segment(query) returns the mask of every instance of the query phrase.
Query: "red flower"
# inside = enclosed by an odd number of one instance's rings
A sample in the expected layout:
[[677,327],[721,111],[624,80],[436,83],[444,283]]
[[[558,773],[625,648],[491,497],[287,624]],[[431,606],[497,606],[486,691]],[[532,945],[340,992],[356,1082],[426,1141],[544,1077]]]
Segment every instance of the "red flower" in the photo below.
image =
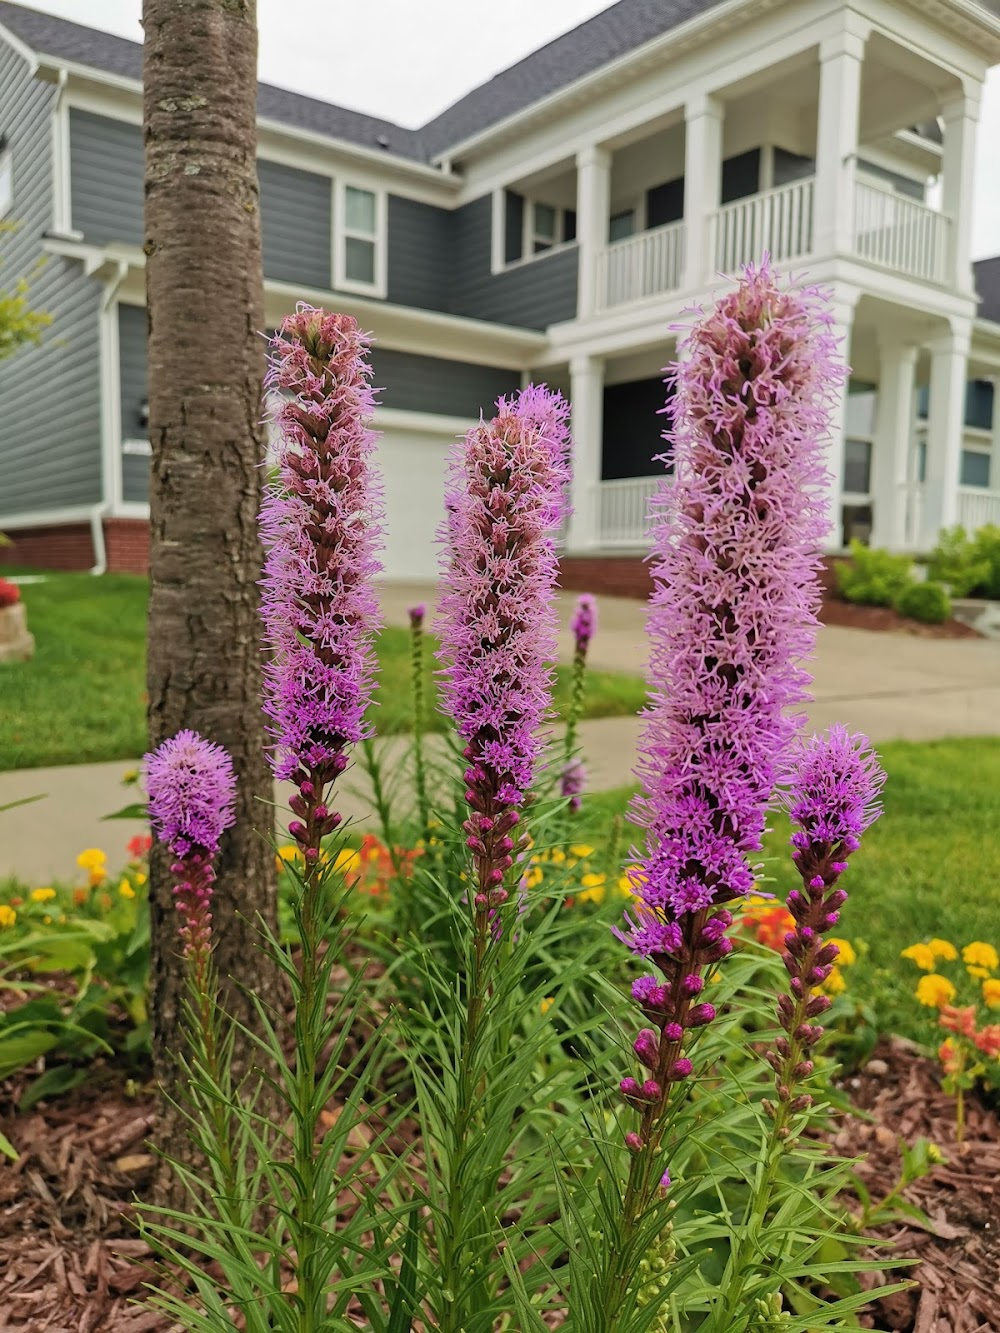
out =
[[941,1008],[940,1025],[946,1029],[968,1038],[974,1038],[976,1031],[976,1011],[975,1006],[970,1006],[959,1008],[946,1004]]
[[990,1024],[974,1035],[973,1039],[977,1048],[990,1058],[1000,1059],[1000,1024]]
[[127,842],[127,850],[131,859],[135,861],[143,860],[147,857],[152,845],[152,837],[148,835],[137,835]]
[[0,609],[12,606],[19,602],[20,598],[20,590],[16,585],[4,579],[0,578]]

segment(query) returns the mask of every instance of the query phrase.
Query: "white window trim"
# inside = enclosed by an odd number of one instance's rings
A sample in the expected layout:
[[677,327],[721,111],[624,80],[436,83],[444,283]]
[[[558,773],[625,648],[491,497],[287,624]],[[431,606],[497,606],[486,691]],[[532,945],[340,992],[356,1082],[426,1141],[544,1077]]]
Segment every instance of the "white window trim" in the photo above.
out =
[[[523,195],[524,213],[522,224],[522,253],[519,258],[508,261],[504,259],[504,249],[506,218],[506,187],[502,187],[493,194],[492,215],[491,271],[494,275],[545,259],[552,255],[576,248],[578,244],[577,238],[569,241],[558,241],[538,253],[533,252],[534,233],[533,229],[534,209],[536,202],[545,203]],[[560,206],[548,205],[556,210],[556,231],[559,235],[564,229],[566,211],[573,211]]]
[[[385,299],[387,292],[387,197],[385,189],[376,189],[370,184],[338,176],[331,183],[333,194],[333,230],[332,241],[333,261],[332,268],[334,289]],[[375,197],[375,234],[370,236],[348,231],[346,227],[346,191],[348,187],[366,191]],[[375,282],[368,283],[346,278],[345,241],[349,235],[374,242],[374,264]]]
[[13,150],[9,145],[0,152],[0,175],[7,172],[10,182],[10,194],[6,204],[0,197],[0,220],[13,213],[15,192]]

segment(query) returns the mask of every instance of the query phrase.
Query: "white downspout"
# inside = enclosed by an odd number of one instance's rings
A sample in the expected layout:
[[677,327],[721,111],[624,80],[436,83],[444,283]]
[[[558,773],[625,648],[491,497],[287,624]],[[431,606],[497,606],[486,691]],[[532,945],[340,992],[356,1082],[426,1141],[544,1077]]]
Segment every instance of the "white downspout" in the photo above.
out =
[[[107,551],[102,519],[114,509],[114,496],[108,496],[109,482],[115,491],[116,467],[120,466],[121,437],[119,429],[111,429],[120,409],[117,392],[113,392],[118,375],[109,376],[108,357],[116,354],[112,339],[117,337],[117,325],[112,332],[108,327],[109,314],[128,271],[128,262],[118,261],[115,277],[106,283],[99,314],[102,338],[101,374],[103,411],[102,415],[103,449],[105,457],[103,484],[104,497],[90,510],[90,525],[95,563],[89,572],[98,577],[107,572]],[[108,450],[116,450],[119,458],[109,466]]]
[[111,506],[105,499],[91,508],[89,521],[95,561],[94,566],[88,571],[92,575],[99,576],[107,573],[107,554],[106,543],[103,530],[103,519],[110,511]]

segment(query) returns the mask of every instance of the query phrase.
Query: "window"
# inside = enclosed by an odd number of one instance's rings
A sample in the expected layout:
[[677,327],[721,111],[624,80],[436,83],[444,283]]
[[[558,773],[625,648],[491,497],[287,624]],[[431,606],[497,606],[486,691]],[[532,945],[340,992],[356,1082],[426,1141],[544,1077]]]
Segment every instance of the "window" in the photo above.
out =
[[335,285],[339,288],[384,296],[385,281],[384,266],[384,196],[374,191],[338,182],[335,235]]
[[847,439],[845,443],[844,478],[844,490],[850,494],[867,495],[870,490],[872,451],[872,441],[853,439]]
[[[0,218],[4,217],[13,207],[13,155],[11,149],[0,147]],[[4,141],[0,139],[0,145]]]
[[963,449],[961,455],[960,478],[960,484],[967,486],[989,488],[990,484],[991,457],[989,453],[975,450]]
[[629,209],[612,215],[609,224],[609,239],[611,243],[627,238],[635,234],[636,228],[636,214],[635,209]]
[[532,230],[530,238],[529,252],[537,254],[552,248],[557,243],[558,209],[553,206],[537,202],[532,205],[531,213],[532,219]]
[[575,210],[527,198],[509,189],[503,191],[503,215],[494,214],[494,227],[501,226],[501,238],[496,243],[501,249],[494,259],[495,271],[504,266],[508,266],[562,247],[576,239],[576,215]]

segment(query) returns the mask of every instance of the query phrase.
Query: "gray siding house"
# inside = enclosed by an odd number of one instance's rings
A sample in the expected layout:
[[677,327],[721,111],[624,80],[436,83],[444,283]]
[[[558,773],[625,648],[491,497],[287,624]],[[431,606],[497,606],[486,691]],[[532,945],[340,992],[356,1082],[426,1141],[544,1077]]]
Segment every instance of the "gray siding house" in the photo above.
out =
[[[871,0],[789,0],[623,0],[504,71],[416,131],[264,84],[258,90],[258,152],[267,328],[302,300],[351,311],[372,333],[388,516],[387,574],[424,579],[434,574],[446,452],[456,435],[529,377],[544,378],[572,396],[575,445],[571,555],[640,553],[661,428],[662,378],[680,312],[761,251],[831,284],[855,368],[834,453],[842,486],[831,515],[831,547],[868,532],[895,547],[926,545],[943,521],[1000,521],[1000,429],[992,384],[1000,365],[1000,259],[970,267],[966,240],[972,201],[963,194],[975,122],[966,91],[1000,55],[1000,0],[970,7],[964,0]],[[0,0],[0,227],[0,288],[27,278],[33,305],[53,316],[44,342],[0,363],[0,528],[16,540],[15,558],[60,568],[143,569],[149,517],[140,46]],[[965,350],[957,389],[946,377],[940,344],[947,329]],[[947,53],[933,64],[935,23],[949,31]],[[962,9],[964,27],[945,23],[950,3]],[[888,401],[910,407],[890,419]]]

